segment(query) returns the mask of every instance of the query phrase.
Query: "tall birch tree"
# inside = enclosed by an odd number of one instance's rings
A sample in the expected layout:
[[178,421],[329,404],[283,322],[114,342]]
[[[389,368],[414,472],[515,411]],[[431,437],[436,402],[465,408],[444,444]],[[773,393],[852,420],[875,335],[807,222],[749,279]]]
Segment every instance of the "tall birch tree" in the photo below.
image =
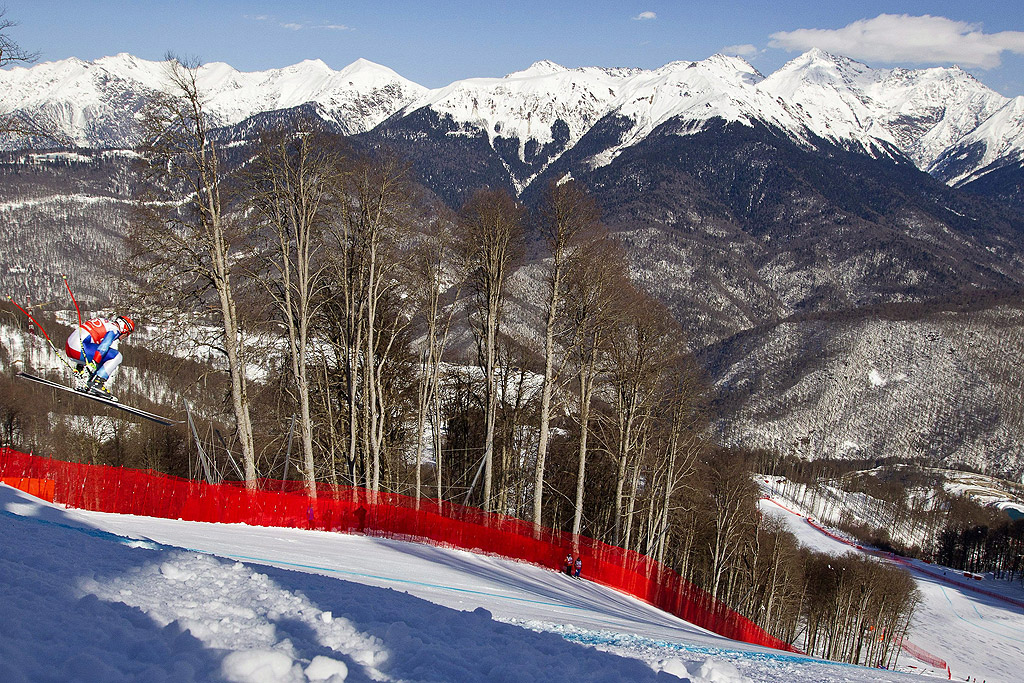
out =
[[219,348],[225,355],[230,382],[230,395],[247,488],[256,487],[255,453],[246,368],[246,346],[233,281],[237,247],[241,242],[237,224],[225,212],[223,159],[211,133],[215,125],[209,113],[199,79],[199,63],[183,64],[172,56],[168,58],[166,88],[150,97],[141,113],[143,140],[140,150],[149,181],[157,196],[143,196],[132,230],[139,274],[153,287],[147,293],[164,307],[169,303],[183,313],[186,306],[200,302],[219,324]]
[[506,290],[506,281],[522,251],[523,229],[523,209],[506,191],[483,189],[476,192],[460,210],[458,222],[460,229],[462,255],[475,302],[472,320],[478,347],[478,360],[482,371],[485,396],[485,423],[483,505],[484,511],[491,511],[493,476],[493,461],[498,395],[496,366],[500,327]]
[[337,206],[329,227],[337,304],[331,306],[333,325],[342,347],[339,352],[344,361],[345,391],[347,405],[349,466],[354,478],[357,458],[362,461],[362,481],[370,490],[379,491],[383,450],[388,426],[386,380],[388,361],[409,324],[409,316],[395,303],[406,275],[402,269],[407,267],[402,251],[406,241],[412,207],[407,165],[391,157],[376,159],[365,157],[348,160],[344,173],[336,175]]
[[567,274],[567,318],[569,322],[565,344],[569,350],[574,368],[577,398],[576,417],[579,427],[577,458],[577,473],[572,534],[578,538],[582,531],[591,417],[591,408],[610,334],[621,314],[620,297],[628,289],[625,260],[621,251],[606,235],[584,245]]
[[579,242],[584,235],[593,235],[598,228],[599,214],[596,204],[573,180],[560,184],[552,183],[547,189],[541,204],[539,226],[547,251],[547,257],[544,281],[546,288],[546,309],[544,333],[544,369],[539,420],[539,431],[534,478],[533,523],[539,528],[542,523],[542,508],[546,458],[548,449],[552,398],[561,373],[561,365],[556,358],[556,329],[565,305],[565,281],[573,260],[579,256]]
[[417,393],[416,469],[415,496],[418,500],[422,494],[422,473],[425,431],[428,421],[431,426],[431,446],[435,462],[436,497],[440,502],[442,495],[441,388],[441,368],[456,305],[444,306],[443,296],[450,286],[456,290],[452,300],[458,300],[459,283],[448,281],[456,279],[451,272],[453,264],[453,251],[451,226],[448,221],[439,220],[414,251],[414,270],[418,291],[415,297],[422,318],[424,339],[419,355],[419,381]]
[[316,497],[316,485],[310,388],[310,339],[315,319],[324,300],[326,269],[322,256],[324,231],[331,199],[331,179],[339,170],[341,162],[334,141],[299,130],[295,133],[274,132],[263,137],[258,155],[247,178],[250,189],[249,203],[257,223],[263,229],[268,245],[262,251],[269,272],[267,278],[260,278],[277,308],[286,331],[288,364],[298,406],[303,477],[309,497]]

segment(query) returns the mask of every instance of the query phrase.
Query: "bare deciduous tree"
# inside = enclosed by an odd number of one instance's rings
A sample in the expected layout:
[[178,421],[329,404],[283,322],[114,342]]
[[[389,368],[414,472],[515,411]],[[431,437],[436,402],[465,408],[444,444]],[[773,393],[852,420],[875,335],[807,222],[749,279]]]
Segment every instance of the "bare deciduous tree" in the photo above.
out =
[[246,368],[246,347],[232,279],[235,262],[234,251],[241,242],[236,223],[226,214],[221,153],[210,134],[213,127],[198,80],[198,63],[184,64],[169,55],[166,91],[154,94],[143,109],[141,122],[145,140],[140,149],[150,183],[157,196],[143,196],[132,230],[138,275],[151,285],[150,298],[174,306],[181,315],[193,304],[208,306],[205,312],[213,314],[219,325],[220,349],[227,360],[231,399],[244,468],[244,478],[248,487],[256,485],[255,453]]
[[[420,499],[422,484],[422,467],[425,429],[428,422],[431,426],[431,444],[435,462],[436,496],[439,501],[442,497],[441,387],[441,374],[442,362],[456,308],[454,302],[458,300],[460,282],[449,282],[456,277],[452,273],[454,250],[452,242],[451,224],[443,218],[435,222],[430,233],[425,236],[415,251],[413,271],[416,283],[415,300],[423,319],[424,339],[419,356],[420,369],[417,396],[416,468],[415,497]],[[454,288],[453,304],[446,309],[441,298],[450,285]]]
[[758,497],[745,462],[739,454],[721,448],[708,451],[706,466],[701,470],[705,483],[705,492],[709,505],[708,510],[710,565],[709,591],[713,599],[717,599],[722,588],[723,578],[734,562],[742,548],[743,537],[748,528],[753,528],[756,511],[753,506]]
[[315,497],[316,491],[310,385],[310,338],[314,321],[323,303],[326,271],[321,253],[333,175],[339,172],[341,163],[335,141],[300,130],[289,134],[281,132],[265,135],[252,168],[246,180],[249,187],[248,203],[253,209],[257,225],[265,230],[269,243],[261,252],[270,271],[267,277],[257,279],[264,283],[281,316],[287,332],[288,356],[298,409],[303,461],[302,471],[308,495]]
[[486,432],[483,459],[484,465],[483,508],[490,512],[493,472],[493,457],[498,396],[495,376],[500,326],[504,303],[506,279],[522,251],[522,231],[523,209],[506,191],[484,189],[476,192],[461,209],[458,223],[461,233],[461,247],[467,275],[475,296],[474,332],[478,341],[479,363],[484,375]]
[[545,282],[547,288],[544,351],[544,370],[539,419],[539,431],[534,480],[533,521],[538,528],[542,525],[542,503],[544,487],[544,472],[548,447],[552,396],[561,372],[561,362],[556,369],[556,329],[565,305],[565,280],[574,260],[580,258],[580,242],[586,236],[593,237],[598,228],[599,212],[593,199],[572,180],[559,184],[553,183],[547,188],[541,205],[539,222],[548,257]]
[[21,48],[14,39],[10,37],[8,30],[18,25],[16,22],[6,18],[7,8],[0,8],[0,68],[15,63],[30,63],[35,61],[38,57],[38,53],[30,53]]
[[380,486],[383,449],[390,424],[388,410],[395,378],[386,375],[394,366],[395,355],[405,351],[403,339],[410,323],[410,312],[398,303],[407,298],[408,262],[406,251],[412,216],[414,212],[407,165],[392,157],[374,158],[349,158],[343,172],[335,175],[337,206],[328,226],[330,238],[330,260],[335,301],[328,307],[328,336],[337,341],[339,358],[343,360],[349,468],[355,484],[357,461],[362,461],[362,479],[367,488],[377,492]]
[[627,478],[637,479],[638,458],[646,441],[643,437],[650,424],[661,377],[661,370],[666,360],[681,343],[675,333],[676,329],[666,310],[647,295],[631,287],[631,293],[623,299],[619,324],[613,328],[608,350],[608,389],[613,409],[610,416],[615,437],[614,455],[617,467],[616,480],[614,542],[629,546],[632,530],[631,519],[636,491],[635,487],[626,488]]
[[577,405],[576,416],[579,426],[576,491],[574,501],[573,536],[579,536],[582,531],[584,500],[587,478],[587,468],[592,402],[611,330],[616,325],[621,309],[619,298],[629,289],[623,253],[605,235],[598,239],[584,246],[567,274],[567,327],[565,344],[570,350],[577,383]]

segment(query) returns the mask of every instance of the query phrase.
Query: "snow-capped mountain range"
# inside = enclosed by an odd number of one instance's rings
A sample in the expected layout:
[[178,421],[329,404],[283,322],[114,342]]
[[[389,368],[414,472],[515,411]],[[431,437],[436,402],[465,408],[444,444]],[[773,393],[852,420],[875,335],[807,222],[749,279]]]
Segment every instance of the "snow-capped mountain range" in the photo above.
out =
[[[225,63],[209,63],[199,69],[199,83],[206,96],[208,110],[220,125],[233,125],[257,113],[291,108],[310,103],[348,135],[369,130],[407,103],[428,91],[387,68],[361,59],[336,72],[319,60],[308,60],[286,68],[257,72],[240,72]],[[125,147],[136,143],[133,121],[146,95],[165,86],[168,77],[167,63],[143,60],[124,53],[88,62],[75,58],[0,71],[0,112],[46,113],[76,145],[87,147]]]
[[[953,185],[973,180],[990,168],[1024,160],[1024,97],[1005,98],[957,67],[914,70],[878,69],[815,49],[795,58],[767,78],[741,58],[715,55],[699,62],[677,61],[656,69],[566,68],[546,60],[501,78],[470,78],[436,89],[427,89],[378,64],[361,59],[336,72],[318,60],[261,72],[240,72],[221,62],[202,66],[199,80],[207,95],[209,110],[222,125],[233,125],[260,113],[312,105],[321,117],[346,134],[359,134],[427,110],[453,126],[448,135],[485,133],[491,145],[513,145],[529,169],[518,173],[510,168],[513,185],[520,190],[603,119],[612,116],[622,123],[619,140],[590,159],[592,167],[603,166],[668,120],[681,121],[676,134],[699,131],[711,119],[772,126],[809,148],[819,139],[878,156],[906,156],[918,167]],[[45,113],[78,146],[111,148],[131,146],[136,140],[134,117],[146,95],[164,84],[166,64],[122,54],[86,63],[75,58],[0,71],[0,113]]]

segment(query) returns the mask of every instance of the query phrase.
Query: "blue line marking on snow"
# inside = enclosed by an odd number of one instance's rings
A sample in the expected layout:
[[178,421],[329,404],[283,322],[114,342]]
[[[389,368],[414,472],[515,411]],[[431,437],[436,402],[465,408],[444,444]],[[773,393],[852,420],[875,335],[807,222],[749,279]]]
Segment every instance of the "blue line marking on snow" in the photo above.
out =
[[92,537],[128,546],[155,550],[169,547],[147,539],[137,539],[90,527],[81,527],[36,517],[22,515],[4,510],[0,510],[0,515],[20,520],[72,530]]
[[498,598],[514,601],[569,609],[584,610],[587,608],[568,604],[524,598],[483,591],[461,588],[445,585],[377,575],[314,565],[310,565],[258,557],[239,555],[223,555],[233,559],[251,561],[266,564],[300,568],[372,579],[406,584]]
[[[563,603],[537,600],[405,579],[401,579],[313,565],[275,560],[252,556],[222,554],[198,549],[169,545],[147,539],[137,539],[96,528],[78,526],[40,518],[20,515],[0,509],[0,516],[23,521],[28,521],[81,533],[87,536],[131,547],[151,550],[192,552],[217,557],[255,562],[266,565],[292,567],[434,588],[513,601],[580,610],[588,608]],[[816,660],[829,665],[858,666],[840,662],[828,662],[811,657],[794,654],[737,650],[683,644],[631,635],[618,637],[601,635],[593,632],[572,633],[556,629],[554,633],[568,641],[586,645],[626,645],[631,641],[654,647],[701,655],[784,663],[805,663]]]
[[[96,528],[76,526],[36,517],[21,515],[0,509],[0,516],[71,530],[85,535],[131,547],[152,550],[168,550],[192,552],[218,557],[250,561],[273,566],[292,567],[394,582],[497,598],[520,602],[580,610],[588,608],[562,603],[536,600],[444,585],[375,575],[371,574],[251,556],[224,554],[193,548],[169,545],[148,539],[137,539]],[[727,657],[784,663],[805,663],[809,661],[819,661],[823,664],[856,667],[861,665],[823,660],[803,655],[726,649],[649,639],[639,636],[628,636],[632,640],[642,642],[655,647],[706,656]],[[618,645],[624,638],[599,635],[593,632],[579,633],[557,632],[566,641],[589,645]],[[972,623],[957,613],[943,587],[939,586],[956,617],[968,623]],[[973,623],[977,627],[1001,637],[1020,642],[1024,640],[1009,637]]]
[[805,655],[782,653],[728,649],[656,640],[637,635],[623,636],[606,636],[591,632],[573,633],[575,632],[558,632],[564,639],[586,645],[626,646],[630,644],[643,644],[653,648],[668,649],[699,655],[787,663],[800,663],[817,662],[831,666],[836,665],[861,668],[860,665],[843,662],[827,661]]
[[[1019,642],[1024,643],[1022,639],[1009,636],[981,625],[960,615],[956,610],[947,593],[945,587],[940,585],[939,587],[947,601],[954,616],[978,629],[982,630],[1002,638]],[[977,612],[976,606],[975,611]]]
[[172,546],[149,540],[141,540],[90,527],[81,527],[45,519],[20,515],[0,509],[0,515],[20,520],[26,520],[75,531],[96,538],[132,547],[138,547],[154,550],[180,550],[239,560],[250,561],[273,566],[293,567],[318,571],[407,584],[504,599],[514,601],[571,609],[584,610],[584,607],[562,603],[530,599],[444,585],[376,575],[346,570],[252,556],[225,554],[180,546]]

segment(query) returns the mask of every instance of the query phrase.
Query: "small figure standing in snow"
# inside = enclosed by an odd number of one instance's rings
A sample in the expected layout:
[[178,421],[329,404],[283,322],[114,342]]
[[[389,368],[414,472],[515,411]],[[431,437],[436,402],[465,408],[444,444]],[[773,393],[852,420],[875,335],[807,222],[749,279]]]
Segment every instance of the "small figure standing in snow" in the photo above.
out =
[[573,576],[579,580],[581,572],[582,564],[582,560],[580,556],[575,560],[574,569],[575,567]]
[[563,572],[568,575],[572,577],[573,565],[573,557],[570,552],[566,557],[564,561]]

